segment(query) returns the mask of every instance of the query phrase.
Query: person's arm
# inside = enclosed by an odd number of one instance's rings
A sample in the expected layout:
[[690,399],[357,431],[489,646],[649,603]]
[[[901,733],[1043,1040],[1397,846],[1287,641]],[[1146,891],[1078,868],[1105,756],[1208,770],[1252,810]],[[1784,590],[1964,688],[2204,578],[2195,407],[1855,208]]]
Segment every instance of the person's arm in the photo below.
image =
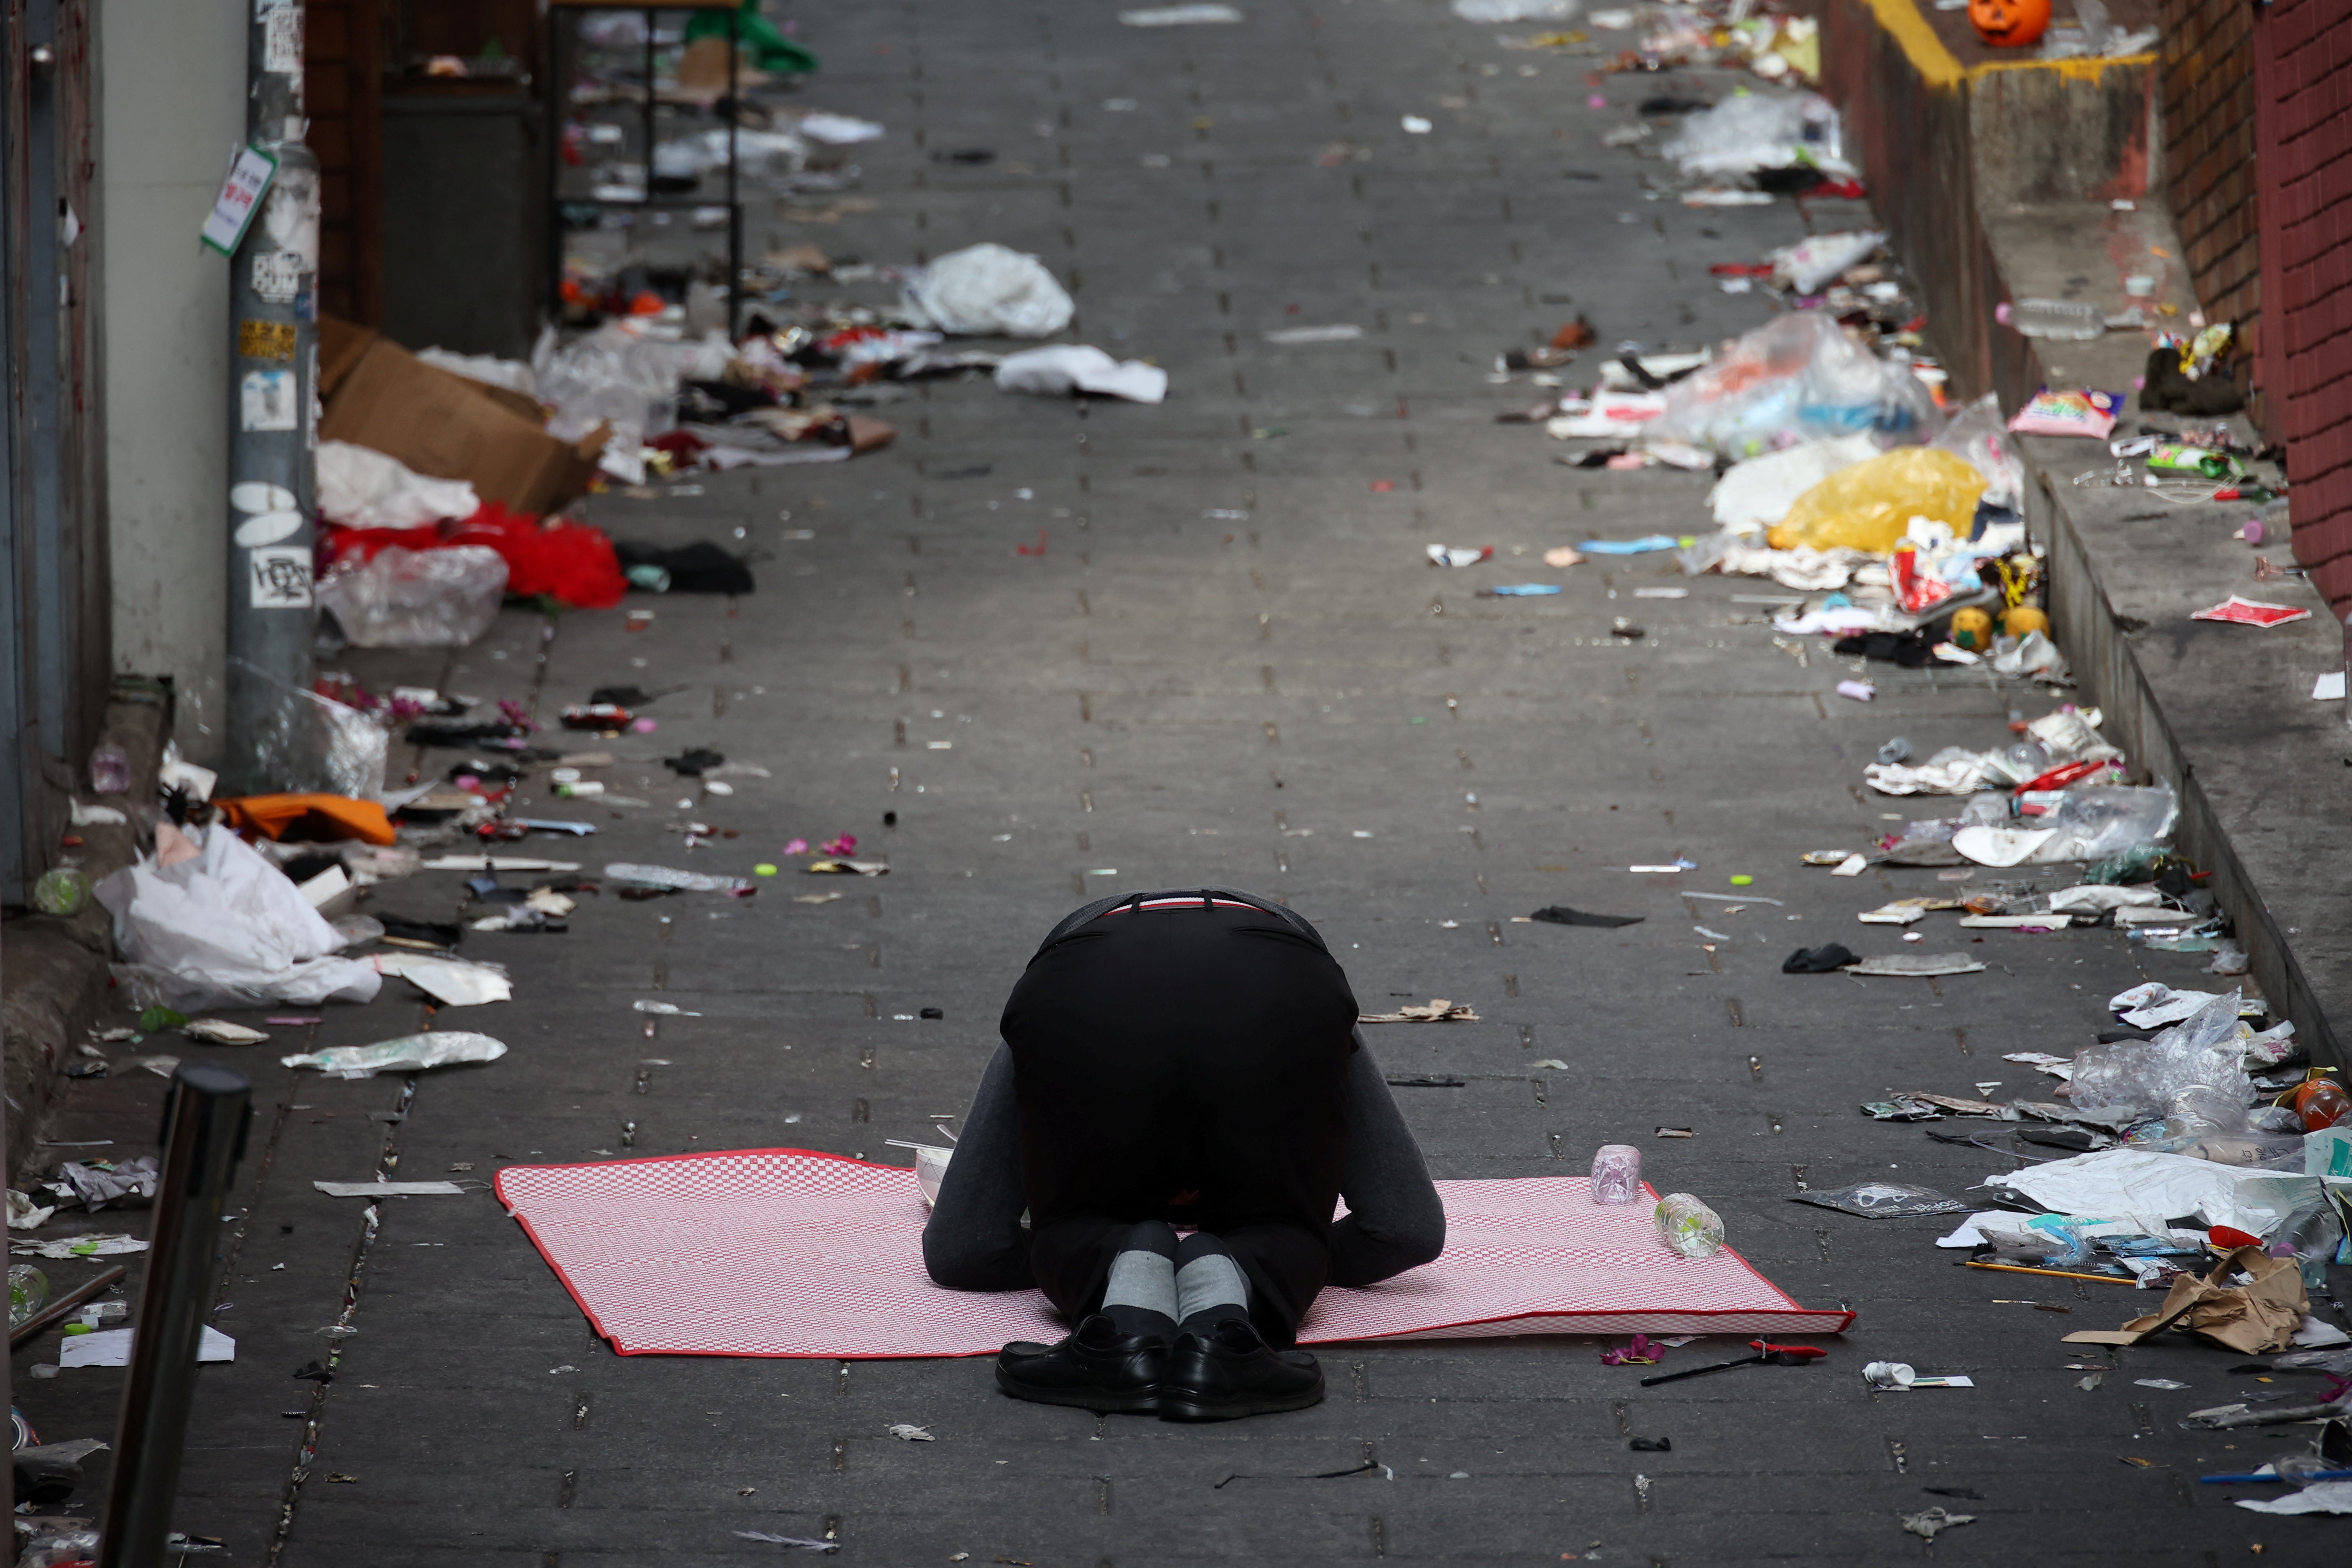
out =
[[922,1236],[926,1269],[936,1283],[950,1289],[992,1291],[1030,1289],[1036,1283],[1029,1258],[1030,1237],[1020,1219],[1026,1206],[1020,1167],[1018,1115],[1013,1063],[1008,1047],[1001,1044],[984,1070]]
[[1332,1230],[1330,1283],[1341,1286],[1370,1285],[1435,1258],[1443,1251],[1445,1230],[1444,1211],[1423,1159],[1359,1028],[1345,1088],[1348,1130],[1340,1187],[1349,1212]]

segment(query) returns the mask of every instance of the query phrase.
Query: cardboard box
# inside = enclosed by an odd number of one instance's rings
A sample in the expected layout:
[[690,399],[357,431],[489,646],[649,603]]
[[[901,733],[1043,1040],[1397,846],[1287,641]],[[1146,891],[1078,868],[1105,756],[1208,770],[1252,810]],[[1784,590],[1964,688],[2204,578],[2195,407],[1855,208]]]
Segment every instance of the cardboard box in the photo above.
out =
[[478,383],[425,363],[373,330],[322,315],[319,322],[320,383],[324,403],[320,438],[351,442],[389,455],[423,476],[470,481],[483,500],[499,500],[511,510],[545,515],[586,492],[608,433],[601,426],[572,445],[548,435],[537,403],[520,394]]

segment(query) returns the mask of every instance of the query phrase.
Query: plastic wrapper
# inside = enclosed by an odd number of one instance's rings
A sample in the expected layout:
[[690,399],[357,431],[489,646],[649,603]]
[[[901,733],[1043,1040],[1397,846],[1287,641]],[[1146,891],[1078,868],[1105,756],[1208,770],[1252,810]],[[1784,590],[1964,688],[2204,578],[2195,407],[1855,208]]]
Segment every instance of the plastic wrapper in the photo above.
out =
[[564,344],[551,330],[543,333],[534,350],[532,363],[541,401],[554,408],[547,428],[559,438],[575,441],[602,422],[613,427],[615,445],[634,448],[650,437],[667,432],[675,425],[678,379],[675,353],[635,338],[618,325],[611,323]]
[[1794,311],[1741,336],[1715,360],[1673,385],[1664,395],[1664,411],[1642,427],[1642,439],[1685,443],[1735,457],[1756,456],[1789,441],[1874,432],[1897,439],[1923,428],[1933,416],[1933,397],[1907,367],[1881,361],[1845,335],[1832,318],[1817,311]]
[[2002,422],[1997,395],[1990,394],[1960,408],[1929,444],[1932,448],[1952,453],[1973,466],[1988,480],[1982,500],[2014,507],[2022,496],[2023,470]]
[[317,1052],[290,1055],[280,1058],[283,1067],[316,1068],[331,1078],[365,1079],[385,1072],[416,1071],[448,1065],[493,1061],[506,1055],[508,1047],[493,1037],[471,1032],[436,1031],[404,1037],[370,1045],[330,1047]]
[[2120,394],[2096,390],[2054,391],[2045,388],[2036,394],[2009,422],[2008,429],[2016,434],[2106,439],[2122,412],[2124,401]]
[[2255,1097],[2238,1036],[2239,994],[2233,990],[2214,999],[2149,1041],[2125,1041],[2083,1048],[2075,1057],[2070,1084],[2071,1101],[2079,1109],[2124,1110],[2139,1117],[2166,1119],[2159,1138],[2237,1134],[2247,1131],[2246,1110]]
[[1694,179],[1715,179],[1727,174],[1751,174],[1759,169],[1787,169],[1800,163],[1846,170],[1837,133],[1837,112],[1828,100],[1810,92],[1785,97],[1757,91],[1744,91],[1682,121],[1682,133],[1657,150]]
[[374,968],[366,963],[333,957],[343,941],[284,874],[223,826],[187,830],[199,847],[195,858],[160,868],[152,855],[100,881],[95,895],[114,918],[114,941],[129,962],[114,969],[142,1007],[160,1005],[184,1011],[287,1003],[314,1005],[330,1000],[370,1001],[382,983]]
[[686,890],[734,892],[752,889],[755,884],[746,879],[689,872],[670,868],[638,863],[613,863],[604,868],[605,876],[612,879],[644,886]]
[[389,730],[365,712],[278,679],[244,659],[232,657],[226,661],[232,686],[257,684],[271,692],[272,707],[253,742],[256,760],[253,775],[280,792],[318,791],[366,800],[380,800],[391,737]]
[[463,647],[488,631],[497,616],[508,579],[508,564],[496,551],[478,546],[457,546],[419,552],[390,545],[363,564],[320,578],[316,590],[320,606],[332,614],[348,642],[362,647]]
[[1156,405],[1165,398],[1168,378],[1166,371],[1140,361],[1116,361],[1108,353],[1091,346],[1060,344],[1007,355],[993,373],[996,384],[1003,390],[1045,395],[1067,395],[1079,392],[1114,395],[1131,401]]
[[2066,792],[2059,804],[2039,819],[2041,825],[2057,830],[2066,842],[2065,859],[2098,860],[2168,838],[2178,817],[2178,797],[2168,785],[2141,786],[2083,786]]
[[1889,237],[1883,231],[1849,231],[1812,237],[1769,254],[1775,282],[1801,295],[1811,295],[1854,266],[1869,258]]
[[1968,462],[1948,451],[1909,447],[1891,451],[1837,473],[1801,496],[1769,536],[1775,548],[1853,549],[1887,553],[1904,540],[1911,518],[1925,516],[1964,536],[1972,525],[1977,501],[1986,489],[1985,477]]
[[1797,1194],[1793,1201],[1872,1218],[1903,1217],[1969,1212],[1969,1205],[1932,1189],[1909,1184],[1871,1180],[1835,1189]]
[[1629,1145],[1601,1145],[1593,1157],[1591,1177],[1591,1194],[1593,1203],[1616,1205],[1631,1205],[1640,1194],[1642,1158],[1639,1149]]
[[1034,258],[991,242],[944,255],[904,279],[904,305],[909,313],[950,334],[1045,337],[1066,329],[1076,311],[1071,298],[1045,267]]

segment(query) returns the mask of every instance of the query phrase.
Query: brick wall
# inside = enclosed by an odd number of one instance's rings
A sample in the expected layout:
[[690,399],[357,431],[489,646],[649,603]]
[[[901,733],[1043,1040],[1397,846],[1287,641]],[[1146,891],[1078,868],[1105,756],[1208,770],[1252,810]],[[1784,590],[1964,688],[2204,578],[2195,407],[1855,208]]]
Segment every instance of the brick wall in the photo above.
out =
[[2261,183],[2263,297],[2269,321],[2263,346],[2263,371],[2275,431],[2286,446],[2294,553],[2340,616],[2352,607],[2352,26],[2346,26],[2346,0],[2273,0],[2255,24],[2257,160]]
[[[2262,329],[2256,187],[2254,6],[2247,0],[2163,0],[2160,86],[2165,171],[2170,207],[2181,235],[2193,291],[2210,320],[2238,322],[2247,353],[2239,362],[2241,384],[2260,384],[2256,354]],[[2267,412],[2257,390],[2252,414],[2262,424]]]

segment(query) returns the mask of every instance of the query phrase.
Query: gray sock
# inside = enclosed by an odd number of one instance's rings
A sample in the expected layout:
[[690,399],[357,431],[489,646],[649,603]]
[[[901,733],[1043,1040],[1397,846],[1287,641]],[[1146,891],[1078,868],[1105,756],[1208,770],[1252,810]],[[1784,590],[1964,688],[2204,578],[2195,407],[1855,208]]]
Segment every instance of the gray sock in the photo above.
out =
[[1197,1233],[1180,1247],[1174,1277],[1180,1331],[1205,1335],[1224,1319],[1249,1320],[1247,1278],[1220,1240],[1206,1233]]
[[1177,1238],[1165,1224],[1154,1221],[1136,1226],[1113,1260],[1101,1309],[1124,1334],[1171,1337],[1175,1334],[1179,1296],[1176,1268]]

